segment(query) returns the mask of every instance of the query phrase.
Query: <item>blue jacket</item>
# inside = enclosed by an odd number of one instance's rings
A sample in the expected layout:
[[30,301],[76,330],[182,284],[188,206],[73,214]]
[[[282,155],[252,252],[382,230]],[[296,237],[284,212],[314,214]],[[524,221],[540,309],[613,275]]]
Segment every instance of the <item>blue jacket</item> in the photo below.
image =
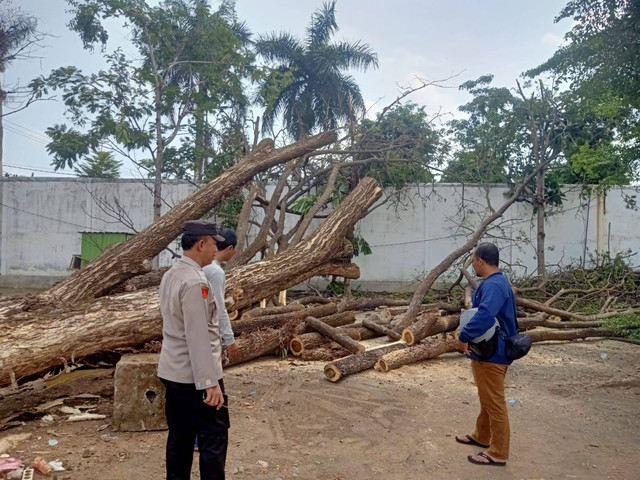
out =
[[489,359],[482,360],[473,353],[468,356],[475,360],[508,365],[513,363],[505,358],[504,347],[504,338],[511,336],[516,334],[515,305],[515,297],[509,282],[502,272],[496,272],[483,280],[478,289],[474,292],[472,300],[473,307],[477,307],[478,311],[461,331],[458,339],[463,342],[468,342],[486,332],[494,323],[494,318],[498,319],[500,327],[498,347],[494,356]]

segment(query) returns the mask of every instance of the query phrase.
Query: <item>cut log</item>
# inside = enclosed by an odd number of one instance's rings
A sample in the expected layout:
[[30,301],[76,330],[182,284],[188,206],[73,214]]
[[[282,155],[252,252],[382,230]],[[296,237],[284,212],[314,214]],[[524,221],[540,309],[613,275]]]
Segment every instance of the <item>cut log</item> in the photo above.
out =
[[380,324],[371,319],[364,319],[361,324],[366,328],[382,335],[386,335],[390,338],[395,341],[400,340],[401,336],[397,333],[383,325]]
[[269,307],[261,308],[259,307],[244,311],[241,316],[241,320],[243,320],[277,314],[281,314],[296,311],[303,310],[304,306],[300,304],[291,304],[287,305],[283,305],[276,307]]
[[[330,348],[333,342],[325,336],[315,333],[308,333],[300,334],[294,337],[289,344],[291,353],[297,356],[311,349],[325,348],[326,349]],[[339,329],[344,329],[346,333],[356,340],[366,340],[382,336],[382,334],[362,326],[362,322],[356,322],[353,324],[345,324]],[[388,325],[390,322],[386,319],[382,320],[375,315],[371,315],[370,319],[380,325]],[[349,312],[341,312],[337,314],[323,318],[324,322],[330,324],[330,319]],[[347,355],[347,354],[334,357],[336,358]],[[348,333],[353,330],[354,334]],[[355,332],[358,333],[356,338]],[[334,323],[332,326],[336,326]]]
[[[458,341],[456,336],[447,335],[446,341],[440,338],[428,339],[422,343],[409,347],[406,349],[386,354],[377,362],[376,369],[386,372],[404,365],[417,362],[423,360],[434,358],[444,353],[449,353],[457,351],[458,345]],[[583,329],[557,331],[559,330],[537,330],[525,333],[532,338],[533,343],[549,340],[567,340],[582,339],[594,337],[609,337],[614,336],[612,332],[606,329],[588,328]]]
[[276,328],[291,322],[296,323],[302,323],[307,316],[312,316],[321,317],[332,314],[337,312],[337,308],[336,304],[329,304],[312,307],[297,311],[280,314],[270,315],[243,320],[239,320],[232,323],[232,329],[235,335],[242,335],[247,332],[253,331],[266,328]]
[[305,318],[305,324],[309,327],[326,336],[353,353],[361,353],[365,351],[365,347],[354,340],[348,335],[335,328],[324,323],[316,318],[310,316]]
[[348,375],[366,370],[372,368],[375,364],[383,355],[392,351],[407,348],[406,344],[399,342],[368,350],[361,354],[355,354],[336,360],[325,365],[324,370],[325,378],[332,382],[336,382]]
[[345,300],[339,304],[339,311],[348,310],[358,310],[356,311],[371,310],[383,306],[405,306],[409,303],[405,300],[392,299],[381,297],[374,298],[363,298],[351,300]]
[[185,221],[199,219],[216,205],[250,181],[254,175],[271,167],[302,156],[335,141],[337,135],[333,132],[324,132],[279,149],[273,149],[273,142],[266,142],[264,148],[257,149],[203,187],[174,207],[158,220],[133,237],[104,253],[85,267],[59,283],[42,295],[42,299],[67,302],[78,302],[99,296],[127,279],[150,270],[142,265],[157,255],[180,234],[182,225]]
[[[444,303],[434,303],[432,304],[421,304],[419,310],[420,314],[430,311],[434,311],[441,310],[449,314],[460,313],[462,306],[451,305]],[[394,317],[400,315],[408,311],[408,306],[404,307],[399,307],[389,308],[385,311],[385,315],[390,317]]]
[[318,296],[307,296],[295,300],[291,303],[296,304],[307,305],[312,303],[316,303],[321,304],[331,303],[333,300],[329,298]]
[[[316,349],[335,349],[336,345],[329,339],[320,333],[315,332],[311,332],[293,337],[289,344],[289,351],[295,356],[300,356],[304,353]],[[337,330],[355,340],[361,340],[361,328],[345,327],[338,327]],[[346,356],[351,352],[347,352]]]
[[326,346],[304,351],[298,358],[305,361],[332,361],[350,354],[350,352],[344,348],[334,343],[335,347]]
[[417,362],[422,360],[434,358],[444,353],[456,352],[458,347],[458,338],[447,334],[447,338],[431,338],[422,343],[410,347],[385,354],[378,360],[375,366],[376,370],[386,372],[404,365]]
[[585,329],[567,330],[534,330],[529,332],[525,332],[526,335],[530,336],[533,342],[538,342],[550,340],[566,340],[583,339],[595,337],[611,337],[615,336],[613,332],[609,330],[601,328],[583,328]]
[[429,336],[446,331],[451,331],[456,329],[459,324],[460,315],[453,315],[446,317],[440,317],[430,313],[425,315],[413,324],[406,328],[402,332],[402,339],[409,345],[413,345],[418,343]]

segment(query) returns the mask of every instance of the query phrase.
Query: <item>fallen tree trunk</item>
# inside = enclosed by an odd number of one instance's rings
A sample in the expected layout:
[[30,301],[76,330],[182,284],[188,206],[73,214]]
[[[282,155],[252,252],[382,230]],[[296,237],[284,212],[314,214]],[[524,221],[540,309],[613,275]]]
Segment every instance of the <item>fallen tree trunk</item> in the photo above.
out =
[[380,357],[389,352],[400,349],[407,348],[406,344],[398,342],[392,344],[386,345],[368,350],[361,354],[355,354],[336,360],[325,365],[324,370],[325,378],[332,382],[336,382],[348,375],[366,370],[372,368]]
[[257,307],[249,310],[243,311],[242,315],[240,320],[247,320],[253,318],[264,317],[270,315],[287,313],[302,310],[304,309],[304,306],[300,304],[290,304],[288,305],[284,305],[273,307]]
[[[449,314],[460,313],[462,307],[460,306],[451,305],[444,303],[435,303],[433,304],[424,304],[420,305],[419,310],[419,314],[431,311],[442,310]],[[392,317],[400,315],[408,311],[408,305],[405,307],[396,307],[390,308],[386,310],[385,315]]]
[[[47,305],[34,311],[19,307],[11,301],[0,303],[0,315],[4,336],[3,347],[0,351],[0,386],[10,384],[12,374],[18,379],[41,373],[61,365],[60,358],[75,359],[120,347],[138,345],[161,337],[162,322],[159,314],[158,289],[154,287],[135,292],[96,299],[91,302],[56,306]],[[374,179],[364,179],[312,235],[293,248],[270,259],[234,269],[227,277],[228,290],[233,291],[235,309],[249,305],[260,299],[291,287],[315,275],[338,270],[347,275],[360,270],[355,265],[335,260],[336,253],[346,256],[352,252],[351,243],[343,239],[346,234],[380,195],[381,191]]]
[[344,357],[350,354],[350,352],[344,348],[336,344],[332,344],[336,346],[323,346],[304,351],[298,358],[305,361],[332,361],[339,358]]
[[[449,353],[458,351],[458,341],[457,337],[447,336],[446,340],[440,339],[433,339],[405,349],[386,354],[376,363],[376,369],[385,372],[398,368],[405,365],[423,360],[434,358],[444,353]],[[594,337],[612,337],[613,333],[607,329],[588,328],[583,329],[558,331],[559,330],[537,330],[525,333],[531,337],[533,343],[550,340],[567,340],[582,339]]]
[[351,300],[346,300],[340,303],[339,306],[339,311],[348,310],[371,310],[383,306],[406,306],[408,302],[405,300],[398,300],[381,297],[377,297],[375,298],[363,298]]
[[[236,267],[227,274],[227,292],[234,300],[230,310],[238,310],[251,304],[257,299],[267,298],[285,289],[283,285],[293,286],[313,276],[331,273],[348,278],[357,278],[354,274],[356,268],[359,277],[359,269],[348,262],[353,254],[353,245],[346,238],[356,222],[365,216],[369,207],[381,196],[382,190],[374,179],[365,177],[340,205],[310,236],[271,259]],[[334,273],[341,262],[345,265],[345,272]],[[341,310],[353,310],[356,308],[341,308]]]
[[442,354],[457,351],[458,345],[458,341],[457,337],[448,335],[445,339],[441,338],[434,338],[417,345],[385,354],[376,362],[375,367],[378,371],[386,372],[404,365],[417,362],[422,360],[434,358]]
[[306,326],[315,330],[319,333],[331,339],[348,350],[353,353],[364,353],[365,347],[354,340],[350,336],[339,330],[324,323],[316,318],[310,316],[305,319]]
[[305,155],[336,140],[336,132],[324,132],[280,149],[273,149],[273,142],[265,142],[265,147],[257,149],[192,195],[181,202],[158,220],[133,237],[109,250],[83,268],[42,294],[41,298],[46,301],[77,302],[100,296],[119,283],[139,274],[150,270],[149,261],[158,254],[180,234],[182,225],[185,221],[199,219],[217,204],[247,183],[254,175],[271,167]]
[[592,337],[611,337],[615,336],[613,331],[601,328],[583,328],[585,329],[567,330],[536,330],[524,333],[531,338],[533,342],[538,342],[550,340],[567,340],[584,339]]
[[279,314],[271,315],[232,322],[232,329],[235,335],[242,335],[247,332],[267,328],[275,328],[280,327],[288,323],[292,322],[297,324],[303,321],[306,317],[311,316],[321,317],[333,314],[337,312],[337,308],[336,304],[329,304],[306,308],[302,310]]
[[324,304],[332,302],[333,300],[329,298],[318,296],[307,296],[295,300],[291,303],[294,304],[298,304],[305,305],[309,304],[314,303]]

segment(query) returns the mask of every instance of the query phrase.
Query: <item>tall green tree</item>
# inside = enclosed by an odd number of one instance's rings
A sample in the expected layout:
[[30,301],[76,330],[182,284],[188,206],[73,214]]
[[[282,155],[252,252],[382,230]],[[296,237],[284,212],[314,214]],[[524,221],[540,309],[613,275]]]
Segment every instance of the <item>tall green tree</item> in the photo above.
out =
[[[584,148],[580,163],[590,171],[584,178],[592,177],[595,170],[599,172],[591,181],[605,186],[615,182],[614,176],[605,172],[616,163],[625,174],[637,179],[639,175],[640,141],[640,97],[638,93],[640,89],[640,3],[636,0],[570,0],[554,21],[571,19],[574,24],[565,37],[565,44],[559,48],[551,58],[539,66],[525,73],[531,77],[549,73],[561,81],[567,82],[575,96],[579,98],[582,109],[594,115],[606,115],[616,120],[615,128],[617,139],[616,148]],[[606,176],[607,181],[597,182]]]
[[10,94],[20,95],[24,92],[9,91],[2,83],[4,73],[10,64],[16,60],[29,58],[32,49],[42,38],[42,34],[37,32],[37,19],[32,15],[13,6],[9,0],[0,0],[0,177],[3,171],[3,144],[4,130],[3,117],[17,112],[25,108],[35,99],[34,95],[29,95],[21,101],[19,107],[6,112],[4,110],[4,104]]
[[120,174],[119,170],[123,163],[122,161],[118,161],[111,152],[105,151],[98,151],[93,155],[86,157],[83,161],[76,164],[74,170],[79,177],[88,178],[119,178]]
[[538,167],[542,167],[526,190],[523,200],[534,204],[537,220],[537,249],[538,274],[545,275],[545,219],[551,207],[562,203],[561,184],[566,183],[579,183],[581,174],[583,180],[593,180],[597,172],[603,175],[612,175],[612,165],[619,164],[610,158],[613,163],[587,166],[584,160],[593,159],[587,153],[600,152],[613,155],[614,139],[611,119],[605,115],[596,115],[583,109],[578,98],[570,92],[559,92],[557,87],[545,85],[542,81],[523,87],[518,83],[515,90],[490,86],[491,75],[461,85],[475,97],[460,109],[468,118],[450,122],[452,138],[456,149],[442,177],[442,181],[517,184]]
[[277,118],[281,117],[285,129],[293,138],[298,139],[313,132],[316,128],[329,129],[336,128],[341,120],[355,125],[355,118],[366,109],[361,92],[355,80],[347,71],[351,69],[367,70],[378,66],[377,56],[367,43],[342,41],[336,43],[331,41],[338,28],[335,16],[336,0],[326,3],[313,14],[304,39],[299,39],[287,33],[274,33],[259,37],[255,43],[256,52],[275,67],[268,70],[262,79],[259,94],[260,102],[264,108],[262,128],[266,131],[273,127]]
[[[441,166],[447,149],[447,145],[441,133],[431,125],[431,120],[424,107],[411,102],[398,104],[378,116],[376,120],[364,119],[359,126],[356,136],[358,140],[354,147],[356,151],[361,150],[367,153],[355,155],[352,176],[357,175],[358,179],[366,175],[375,177],[382,186],[399,190],[409,184],[432,182],[435,177],[433,169]],[[361,167],[356,166],[358,162],[363,162]],[[357,182],[352,180],[352,189]]]
[[32,82],[33,88],[43,91],[61,90],[70,126],[65,124],[52,126],[47,132],[51,139],[48,149],[52,156],[55,169],[71,167],[80,159],[92,152],[107,150],[123,155],[140,165],[140,152],[149,159],[154,182],[154,219],[159,219],[162,202],[161,188],[167,150],[185,138],[194,138],[196,134],[196,118],[201,120],[200,129],[215,130],[215,121],[226,121],[229,117],[228,111],[242,109],[247,103],[242,84],[253,57],[235,20],[231,3],[225,3],[214,12],[205,0],[165,0],[155,7],[142,0],[68,0],[72,8],[73,17],[69,27],[78,33],[86,49],[93,50],[97,44],[105,51],[109,37],[107,21],[120,20],[128,31],[135,53],[128,55],[119,49],[105,55],[109,68],[87,75],[72,66],[59,68],[46,77],[40,77]]

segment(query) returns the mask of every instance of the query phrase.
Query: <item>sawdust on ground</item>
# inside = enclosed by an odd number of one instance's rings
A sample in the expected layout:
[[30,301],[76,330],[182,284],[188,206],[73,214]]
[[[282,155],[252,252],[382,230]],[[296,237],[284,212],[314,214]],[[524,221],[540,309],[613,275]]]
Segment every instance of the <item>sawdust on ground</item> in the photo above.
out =
[[[455,443],[453,435],[471,432],[479,408],[468,360],[457,354],[408,366],[389,373],[370,371],[348,377],[335,385],[325,380],[322,371],[323,363],[305,363],[292,358],[267,358],[227,369],[225,380],[230,399],[232,425],[227,465],[228,478],[269,480],[312,479],[332,480],[381,479],[513,480],[528,479],[631,480],[640,479],[637,463],[640,452],[640,346],[606,340],[538,343],[527,357],[513,365],[506,377],[512,434],[511,455],[506,468],[474,466],[465,458],[479,449]],[[107,420],[68,423],[62,415],[47,424],[38,419],[1,433],[0,437],[32,432],[32,437],[19,443],[10,453],[32,462],[36,455],[61,460],[68,470],[55,474],[59,480],[117,479],[132,480],[164,478],[164,447],[166,432],[128,433],[110,431],[111,398],[102,398],[94,412],[107,414]],[[193,478],[199,478],[195,453]],[[59,442],[50,447],[50,438]]]

